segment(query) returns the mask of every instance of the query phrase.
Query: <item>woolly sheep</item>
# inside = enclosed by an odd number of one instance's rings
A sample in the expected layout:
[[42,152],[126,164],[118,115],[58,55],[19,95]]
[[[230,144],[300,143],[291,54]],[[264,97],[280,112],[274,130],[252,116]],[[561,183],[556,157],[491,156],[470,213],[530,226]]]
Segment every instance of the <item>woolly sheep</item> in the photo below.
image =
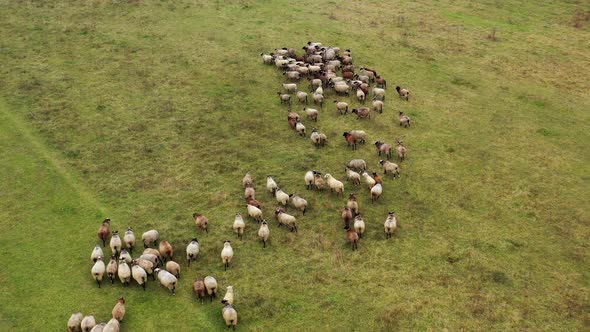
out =
[[225,301],[230,304],[233,305],[234,301],[234,296],[233,287],[231,286],[227,286],[226,289],[226,293],[223,298],[223,301]]
[[271,64],[274,58],[272,55],[268,55],[268,54],[261,53],[260,55],[264,64]]
[[378,200],[378,199],[381,195],[383,190],[381,183],[376,183],[371,189],[371,195],[372,203],[373,203]]
[[267,190],[271,193],[273,193],[275,188],[277,188],[277,185],[273,178],[270,176],[267,177],[267,182],[266,186]]
[[120,328],[120,324],[118,320],[114,318],[112,318],[104,327],[103,332],[119,332]]
[[291,101],[290,103],[291,96],[289,94],[285,94],[280,92],[277,92],[278,95],[281,101],[281,104],[288,104],[290,107]]
[[103,332],[106,325],[106,323],[102,322],[94,326],[90,332]]
[[230,241],[224,241],[224,246],[221,252],[221,257],[224,264],[224,271],[225,269],[226,271],[230,264],[234,254]]
[[373,103],[372,101],[373,110],[380,113],[383,113],[384,105],[383,101],[379,100],[378,100],[374,98]]
[[97,258],[99,257],[103,257],[104,255],[102,249],[99,245],[96,245],[93,249],[92,253],[91,254],[91,258],[92,262],[96,262]]
[[396,91],[398,92],[400,99],[405,99],[406,101],[410,101],[409,100],[410,91],[409,90],[405,88],[401,88],[398,86],[396,86]]
[[346,206],[342,209],[341,216],[342,220],[344,224],[344,229],[348,229],[350,228],[350,224],[353,218],[353,215],[351,209],[347,206]]
[[285,79],[292,80],[299,80],[300,78],[300,73],[297,71],[286,71],[282,74],[287,78]]
[[385,79],[378,75],[377,74],[375,79],[377,87],[384,88],[384,90],[387,86],[387,83]]
[[148,260],[147,260],[140,258],[136,260],[135,259],[136,264],[142,268],[147,274],[152,276],[152,280],[155,280],[155,276],[153,272],[155,267],[157,266],[157,265]]
[[122,297],[117,300],[117,302],[112,311],[112,317],[120,322],[123,321],[125,314],[125,301],[123,297]]
[[222,311],[222,315],[225,321],[225,323],[228,328],[232,327],[234,331],[238,321],[238,316],[237,312],[231,305],[231,304],[226,301],[222,301],[223,305]]
[[154,271],[154,272],[157,276],[161,284],[162,285],[167,288],[172,292],[172,295],[175,295],[175,290],[177,282],[177,278],[166,270],[162,270],[158,268],[157,267]]
[[202,303],[206,295],[206,290],[204,280],[197,277],[193,282],[193,291],[198,300]]
[[205,230],[207,234],[208,232],[208,228],[209,222],[208,218],[203,215],[199,213],[193,213],[193,216],[196,227],[200,229]]
[[355,170],[359,170],[363,171],[367,169],[367,165],[365,161],[361,159],[353,159],[347,163],[347,167],[348,167]]
[[210,298],[211,303],[213,299],[213,298],[217,297],[216,296],[218,284],[215,278],[211,276],[204,277],[204,281],[205,287]]
[[297,90],[297,84],[293,83],[282,83],[282,86],[285,91],[290,92],[296,92]]
[[110,247],[112,252],[116,255],[120,253],[122,245],[122,242],[117,230],[112,233],[112,236],[110,242]]
[[304,103],[307,104],[308,102],[308,94],[305,92],[301,91],[297,91],[296,95],[300,103]]
[[356,231],[352,229],[347,229],[346,233],[348,242],[351,244],[351,247],[353,251],[358,249],[358,248],[359,237]]
[[147,279],[147,272],[139,265],[137,261],[133,261],[131,267],[132,277],[143,289],[145,291]]
[[314,183],[318,191],[323,191],[324,185],[325,187],[325,183],[321,176],[321,173],[319,172],[314,171]]
[[306,200],[296,194],[291,194],[293,195],[289,195],[291,204],[293,207],[301,211],[302,211],[302,215],[305,215],[308,203]]
[[166,261],[165,269],[173,275],[178,279],[180,278],[180,272],[181,268],[179,264],[171,260],[167,262]]
[[365,143],[367,139],[367,135],[365,131],[361,130],[353,130],[349,132],[352,135],[359,141],[359,143],[363,144]]
[[346,166],[345,171],[347,175],[347,181],[351,181],[353,185],[360,185],[360,174],[347,167]]
[[98,256],[100,257],[97,257],[96,261],[91,270],[91,274],[92,274],[97,283],[100,289],[101,285],[102,279],[106,269],[104,263],[102,259],[102,256]]
[[315,121],[317,121],[319,113],[319,112],[317,109],[307,108],[302,109],[304,110],[307,116],[307,119]]
[[366,96],[364,92],[360,89],[357,89],[356,96],[359,102],[363,104],[365,103]]
[[96,321],[94,317],[95,316],[89,315],[83,318],[81,322],[81,328],[82,332],[90,332],[96,325]]
[[394,175],[394,177],[396,177],[400,176],[399,166],[396,164],[387,160],[381,160],[380,159],[379,164],[382,165],[384,172],[384,174],[387,174],[388,171]]
[[385,90],[381,88],[373,88],[372,92],[375,100],[379,100],[384,101],[385,99]]
[[103,247],[106,246],[106,241],[111,234],[110,227],[110,223],[111,219],[110,218],[106,218],[102,223],[97,233],[98,238],[103,242]]
[[123,249],[120,254],[119,256],[119,260],[124,260],[129,264],[131,263],[132,259],[131,255],[129,253],[126,249]]
[[322,85],[322,81],[319,79],[310,79],[310,91],[315,91],[315,89],[316,89]]
[[153,229],[142,234],[142,239],[144,246],[145,249],[153,243],[156,243],[159,239],[159,234],[157,230]]
[[400,160],[400,162],[405,160],[407,153],[407,148],[404,146],[402,141],[398,140],[396,142],[397,144],[396,149],[397,155]]
[[347,114],[349,106],[346,102],[342,102],[337,100],[334,100],[334,102],[336,106],[337,112],[341,115]]
[[112,255],[111,259],[108,264],[106,268],[106,271],[107,275],[111,281],[112,284],[114,284],[114,281],[117,275],[118,265],[117,259],[115,255]]
[[255,189],[251,187],[246,187],[244,191],[244,197],[252,197],[254,200],[256,194]]
[[349,94],[350,88],[351,87],[346,84],[335,84],[334,87],[334,89],[337,94],[345,94],[347,97]]
[[357,119],[362,119],[371,118],[371,110],[368,108],[364,107],[362,108],[356,108],[352,109],[352,113],[355,114],[357,114]]
[[244,188],[252,187],[253,185],[253,180],[251,175],[248,171],[243,178],[242,181],[242,183]]
[[382,151],[385,155],[387,159],[391,159],[391,149],[392,149],[391,145],[380,141],[376,141],[374,144],[376,147],[378,151],[378,155],[381,156]]
[[270,231],[267,222],[264,220],[263,220],[260,227],[258,231],[258,235],[259,239],[263,242],[263,248],[265,248],[266,247],[266,243],[268,240],[270,233]]
[[356,197],[354,193],[350,193],[347,202],[347,208],[349,208],[352,213],[357,214],[359,213],[359,209],[358,204]]
[[279,223],[279,225],[284,225],[288,227],[289,227],[292,232],[297,232],[296,218],[295,217],[284,212],[278,209],[275,209],[275,214]]
[[322,142],[322,141],[320,133],[317,132],[316,128],[313,128],[311,134],[310,133],[310,138],[316,148],[321,146]]
[[126,245],[130,252],[132,252],[135,245],[135,236],[133,231],[131,227],[128,227],[126,231],[123,239]]
[[284,206],[286,206],[286,205],[289,200],[289,195],[286,193],[281,189],[277,187],[274,191],[275,198],[277,202]]
[[310,170],[311,171],[306,172],[304,179],[306,186],[306,187],[308,190],[313,189],[314,181],[314,172]]
[[188,266],[190,266],[191,262],[191,261],[196,260],[199,255],[200,251],[200,245],[197,239],[198,238],[193,238],[189,244],[187,245],[186,252],[186,258],[188,262]]
[[388,216],[385,221],[384,224],[384,231],[386,235],[386,238],[391,238],[397,227],[397,222],[395,214],[395,212],[389,212]]
[[69,319],[67,324],[69,332],[77,332],[81,331],[81,323],[83,319],[83,314],[79,312],[71,315],[70,319]]
[[362,175],[367,185],[369,190],[375,185],[375,181],[367,172],[363,172]]
[[239,239],[242,239],[245,227],[245,223],[240,213],[236,213],[236,215],[234,219],[233,227],[234,233],[235,231]]
[[325,179],[327,179],[327,183],[330,188],[331,192],[336,192],[337,195],[342,196],[343,194],[344,188],[344,184],[336,179],[330,174],[329,173],[324,176]]
[[161,241],[159,245],[158,251],[160,252],[163,263],[164,262],[168,260],[173,258],[174,251],[172,245],[167,241]]
[[125,260],[121,260],[123,261],[119,261],[119,264],[117,272],[119,278],[121,282],[124,286],[128,286],[131,278],[131,270],[129,266]]
[[359,238],[362,238],[362,234],[364,233],[365,229],[365,223],[361,216],[362,215],[357,215],[354,220],[354,228],[357,233],[359,236]]
[[158,266],[160,262],[160,260],[157,255],[151,254],[142,254],[139,258],[139,259],[148,261],[152,263],[153,265]]
[[[319,104],[321,108],[322,107],[323,107],[324,98],[323,94],[317,92],[312,95],[314,102],[314,104]],[[318,88],[319,89],[322,87]]]
[[405,128],[409,128],[410,126],[410,117],[404,114],[405,113],[400,111],[399,114],[399,122],[400,126],[404,126]]
[[263,218],[262,211],[258,208],[252,205],[248,204],[247,203],[247,207],[248,215],[253,218],[258,222],[262,221]]

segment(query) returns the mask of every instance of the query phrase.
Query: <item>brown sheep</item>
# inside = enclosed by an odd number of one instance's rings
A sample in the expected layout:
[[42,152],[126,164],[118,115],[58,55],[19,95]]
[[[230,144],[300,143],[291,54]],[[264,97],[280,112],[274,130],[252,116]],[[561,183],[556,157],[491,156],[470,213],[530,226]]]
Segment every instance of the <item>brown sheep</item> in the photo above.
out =
[[111,233],[110,228],[110,223],[111,219],[110,218],[106,218],[102,223],[97,233],[98,237],[103,243],[103,247],[106,246],[106,240],[110,237]]
[[124,320],[123,319],[125,315],[125,301],[123,297],[122,297],[118,299],[118,300],[112,311],[112,317],[120,322]]
[[351,209],[348,207],[344,207],[342,210],[341,215],[344,225],[344,229],[348,229],[350,228],[350,224],[353,219],[353,215]]
[[200,302],[203,303],[203,299],[207,296],[204,281],[204,279],[200,279],[198,278],[194,280],[193,285],[193,290],[195,295]]
[[391,145],[380,141],[376,141],[374,144],[376,147],[378,151],[378,155],[381,156],[382,151],[385,155],[387,159],[391,159],[392,158],[391,149],[392,149]]
[[398,86],[396,86],[396,91],[398,92],[400,99],[405,99],[406,101],[410,101],[409,100],[410,91],[409,90],[405,88],[401,88]]
[[351,244],[351,247],[353,251],[358,249],[359,236],[355,230],[353,229],[347,229],[346,234],[348,242]]
[[173,248],[171,244],[167,241],[161,241],[159,245],[159,251],[162,257],[162,261],[166,261],[173,258]]
[[209,219],[202,215],[203,214],[194,213],[193,216],[195,223],[198,229],[199,228],[205,230],[208,234],[208,229]]
[[407,152],[407,149],[404,145],[403,147],[403,142],[399,140],[396,141],[397,145],[396,149],[397,151],[397,156],[399,157],[400,161],[400,162],[405,160]]
[[405,113],[400,111],[399,114],[399,125],[402,126],[402,125],[406,128],[410,127],[410,117],[404,114]]

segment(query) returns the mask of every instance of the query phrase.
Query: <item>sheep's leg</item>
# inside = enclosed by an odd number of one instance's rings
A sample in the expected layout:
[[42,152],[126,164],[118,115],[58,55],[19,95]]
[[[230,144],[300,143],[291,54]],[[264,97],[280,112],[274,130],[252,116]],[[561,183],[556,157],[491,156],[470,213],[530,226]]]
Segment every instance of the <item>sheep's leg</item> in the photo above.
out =
[[98,285],[99,288],[101,288],[101,284],[99,280],[97,278],[96,281]]

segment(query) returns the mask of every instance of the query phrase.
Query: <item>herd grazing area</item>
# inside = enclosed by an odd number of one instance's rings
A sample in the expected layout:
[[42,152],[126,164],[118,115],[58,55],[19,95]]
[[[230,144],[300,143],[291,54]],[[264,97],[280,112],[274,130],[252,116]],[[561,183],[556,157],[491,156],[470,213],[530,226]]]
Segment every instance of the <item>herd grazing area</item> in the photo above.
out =
[[[0,0],[0,331],[66,331],[69,317],[77,311],[106,323],[118,298],[124,297],[126,312],[120,331],[226,331],[221,301],[229,285],[233,286],[238,330],[249,331],[505,331],[589,331],[590,319],[590,4],[584,0],[526,1],[379,1],[135,0],[33,1]],[[388,82],[383,114],[373,112],[371,119],[357,119],[356,114],[338,115],[333,101],[339,99],[358,109],[356,95],[337,97],[332,89],[325,89],[325,106],[300,104],[292,94],[292,111],[298,112],[308,130],[304,138],[288,127],[286,105],[276,96],[286,78],[274,65],[263,65],[260,54],[291,46],[300,56],[309,40],[351,50],[356,68],[373,67]],[[131,226],[138,240],[132,257],[142,254],[141,233],[154,228],[174,247],[174,258],[182,268],[175,295],[149,276],[145,292],[132,278],[127,288],[117,279],[113,285],[105,275],[100,289],[92,276],[90,254],[99,241],[96,233],[104,218],[111,218],[111,230],[123,234]],[[289,206],[286,211],[297,218],[297,233],[278,226],[273,213],[278,202],[265,188],[268,174],[289,194],[297,193],[309,202],[305,215]],[[383,178],[383,195],[373,204],[363,178],[359,187],[346,182],[345,164],[352,159],[362,159]],[[259,225],[247,214],[242,178],[249,171],[271,233],[265,249],[258,238]],[[340,216],[350,193],[355,191],[366,228],[353,252]],[[305,188],[304,174],[313,169],[344,182],[344,197]],[[400,165],[401,178],[383,174],[374,143],[377,139],[394,145],[392,161]],[[193,279],[214,276],[219,284],[218,298],[200,303],[193,292]],[[369,139],[353,151],[341,134],[354,129],[366,130]],[[196,236],[201,255],[189,267],[184,257],[187,244]],[[389,211],[395,211],[398,225],[390,239],[385,235],[383,225]],[[309,137],[313,126],[327,135],[328,144],[315,148]],[[220,255],[226,240],[230,240],[234,255],[226,271]],[[241,241],[232,229],[236,212],[244,216],[245,230]],[[209,219],[209,232],[196,228],[192,213],[201,213]],[[396,155],[395,139],[403,140],[409,152],[402,163]],[[303,107],[319,108],[318,122],[307,121]],[[400,110],[411,118],[411,128],[399,127]],[[395,86],[411,90],[409,101],[398,98]],[[305,78],[296,83],[312,97]],[[109,262],[111,249],[106,241],[105,264]]]

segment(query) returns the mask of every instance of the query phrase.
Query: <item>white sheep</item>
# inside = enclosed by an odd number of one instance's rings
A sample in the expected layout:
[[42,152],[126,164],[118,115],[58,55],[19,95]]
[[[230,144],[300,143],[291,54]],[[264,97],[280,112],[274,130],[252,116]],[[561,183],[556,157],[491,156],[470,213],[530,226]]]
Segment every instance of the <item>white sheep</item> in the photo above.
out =
[[291,231],[297,232],[296,218],[295,217],[277,209],[275,212],[279,225],[284,225],[288,227],[290,227]]
[[286,205],[289,200],[289,195],[286,193],[281,189],[277,187],[274,193],[276,201],[284,206],[286,206]]
[[212,303],[213,298],[217,297],[216,296],[218,284],[215,278],[211,276],[206,276],[204,279],[204,284],[208,294],[210,296],[210,300]]
[[91,270],[91,274],[92,274],[97,283],[99,288],[101,287],[101,284],[106,268],[101,256],[97,257],[96,261]]
[[381,113],[383,113],[384,105],[383,101],[379,100],[374,97],[373,99],[372,106],[374,111]]
[[166,270],[176,277],[178,279],[180,278],[180,274],[181,268],[179,264],[171,260],[169,260],[166,264],[165,266]]
[[92,262],[96,262],[97,258],[100,257],[104,257],[103,251],[101,247],[98,245],[96,245],[93,249],[92,253],[91,254],[91,258]]
[[154,272],[157,276],[161,284],[162,285],[167,288],[172,292],[172,295],[175,295],[175,290],[177,282],[177,278],[169,272],[165,270],[162,270],[158,268],[157,267],[154,271]]
[[227,286],[226,289],[226,293],[223,298],[223,300],[232,305],[233,305],[234,301],[234,296],[233,287],[231,286]]
[[70,319],[69,319],[67,324],[69,332],[77,332],[81,331],[81,323],[83,319],[83,314],[79,312],[71,315]]
[[400,176],[399,166],[395,163],[391,162],[387,160],[381,160],[380,159],[379,164],[382,165],[384,172],[384,174],[387,174],[388,171],[394,175],[394,177],[396,177]]
[[371,189],[371,195],[372,203],[378,200],[378,199],[381,195],[383,190],[381,183],[376,183]]
[[295,83],[283,83],[282,86],[285,90],[285,91],[289,92],[293,92],[297,91],[297,84]]
[[153,272],[156,265],[150,261],[144,259],[138,258],[140,259],[134,260],[135,263],[143,269],[144,269],[147,274],[152,276],[152,280],[155,280],[155,276]]
[[119,332],[120,328],[120,323],[117,319],[113,318],[104,326],[103,331],[104,332]]
[[271,193],[273,193],[274,189],[277,188],[277,184],[271,176],[267,176],[267,181],[266,186],[267,190]]
[[256,199],[256,193],[254,188],[252,187],[248,187],[244,189],[244,198],[246,198],[250,197],[254,199]]
[[253,187],[253,180],[251,175],[248,171],[243,178],[242,181],[242,183],[244,188]]
[[347,163],[347,167],[355,170],[359,170],[363,171],[367,169],[367,165],[365,161],[361,159],[353,159]]
[[313,93],[312,98],[313,96],[314,104],[319,104],[321,108],[322,106],[323,108],[324,96],[324,95],[320,93]]
[[268,241],[270,235],[270,231],[267,222],[263,220],[261,224],[260,228],[258,232],[259,239],[263,242],[263,248],[267,247],[266,246],[266,242]]
[[96,321],[94,317],[95,316],[89,315],[83,318],[81,322],[81,326],[82,332],[90,332],[96,325]]
[[357,89],[356,96],[359,102],[363,104],[365,103],[365,101],[366,97],[364,92],[360,89]]
[[147,272],[139,265],[137,261],[133,261],[131,268],[132,276],[135,281],[140,285],[141,285],[145,292],[146,283],[147,281]]
[[122,242],[120,237],[118,233],[118,231],[114,231],[112,234],[110,242],[110,246],[112,253],[116,255],[120,253],[122,245]]
[[360,174],[356,172],[348,167],[347,168],[346,166],[345,171],[347,175],[347,181],[351,181],[353,185],[360,185]]
[[260,55],[262,58],[262,62],[265,64],[271,64],[274,58],[272,55],[261,53]]
[[374,186],[376,182],[367,172],[363,172],[362,175],[367,185],[369,190]]
[[224,271],[225,269],[226,271],[230,264],[234,254],[230,241],[224,241],[224,246],[221,252],[221,257],[224,264]]
[[342,102],[337,100],[334,100],[337,110],[340,115],[346,114],[348,112],[349,106],[346,102]]
[[258,222],[262,221],[263,219],[263,217],[262,210],[252,205],[248,204],[247,203],[247,207],[248,215],[253,218]]
[[198,238],[193,238],[189,244],[187,245],[186,252],[186,258],[188,262],[188,266],[190,266],[191,262],[191,261],[196,260],[199,255],[200,251],[200,245],[197,239]]
[[152,264],[156,266],[159,265],[160,260],[157,255],[151,254],[142,254],[139,258],[139,259],[148,261],[152,263]]
[[131,255],[129,253],[126,249],[123,249],[120,254],[119,256],[119,260],[124,260],[129,264],[131,263],[132,259]]
[[385,89],[379,88],[373,88],[372,92],[375,100],[379,100],[384,101],[385,99]]
[[145,249],[153,243],[156,243],[159,239],[159,234],[157,230],[153,229],[152,230],[146,231],[146,232],[142,234],[142,239],[144,246]]
[[299,135],[304,137],[305,135],[305,131],[306,129],[304,125],[298,120],[296,123],[295,129]]
[[349,133],[355,137],[361,144],[365,144],[367,139],[367,135],[365,131],[361,130],[353,130],[349,132]]
[[314,173],[313,171],[309,171],[305,173],[304,179],[305,183],[308,190],[313,189],[314,182],[315,176],[314,178]]
[[233,227],[234,233],[235,231],[239,239],[242,239],[245,228],[245,223],[241,214],[240,213],[236,213],[236,215],[234,219]]
[[344,184],[340,181],[334,178],[331,174],[327,173],[328,174],[325,174],[324,178],[327,179],[327,183],[330,188],[331,192],[336,192],[337,195],[342,196],[343,194],[344,188]]
[[359,236],[359,238],[362,238],[362,234],[364,233],[365,229],[365,223],[361,216],[362,215],[357,215],[354,220],[354,229],[357,233]]
[[291,194],[293,195],[289,195],[290,199],[290,202],[293,207],[301,211],[304,216],[308,205],[308,203],[305,199],[301,197],[296,194]]
[[384,231],[386,235],[386,238],[391,238],[397,227],[397,220],[395,214],[395,212],[389,212],[388,216],[385,221],[384,224]]
[[131,278],[131,270],[129,266],[125,260],[120,260],[119,263],[117,274],[121,282],[124,286],[128,286]]
[[135,244],[135,236],[133,231],[131,227],[128,227],[126,231],[123,239],[126,245],[131,253]]
[[238,316],[237,312],[228,302],[224,301],[222,301],[222,302],[224,306],[222,309],[222,315],[225,321],[225,323],[228,328],[232,327],[234,331],[238,321]]
[[307,108],[302,109],[304,110],[307,116],[307,119],[315,121],[317,121],[319,113],[319,112],[317,109]]
[[355,214],[356,214],[359,212],[359,208],[358,203],[356,199],[356,197],[354,193],[350,193],[349,197],[347,201],[347,205],[346,207]]
[[308,94],[305,92],[301,91],[297,91],[296,95],[300,103],[304,103],[307,104],[308,102]]
[[102,322],[94,326],[90,332],[103,332],[106,325],[106,323]]

